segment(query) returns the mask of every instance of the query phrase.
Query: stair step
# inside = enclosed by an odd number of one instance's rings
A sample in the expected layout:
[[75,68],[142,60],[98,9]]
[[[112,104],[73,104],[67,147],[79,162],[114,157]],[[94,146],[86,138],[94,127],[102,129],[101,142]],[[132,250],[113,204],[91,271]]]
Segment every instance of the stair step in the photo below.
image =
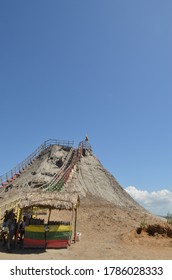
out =
[[9,183],[12,182],[12,179],[7,179],[8,184]]

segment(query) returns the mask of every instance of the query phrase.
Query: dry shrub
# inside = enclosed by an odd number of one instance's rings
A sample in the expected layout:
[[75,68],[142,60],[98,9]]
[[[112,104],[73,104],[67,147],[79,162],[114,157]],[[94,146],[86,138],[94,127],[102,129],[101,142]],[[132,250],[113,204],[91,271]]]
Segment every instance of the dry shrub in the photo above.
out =
[[145,227],[144,228],[140,227],[136,229],[137,234],[141,234],[142,232],[142,231],[147,233],[148,235],[152,236],[161,235],[165,237],[172,237],[172,228],[168,226],[164,225],[156,224],[152,225],[148,225]]

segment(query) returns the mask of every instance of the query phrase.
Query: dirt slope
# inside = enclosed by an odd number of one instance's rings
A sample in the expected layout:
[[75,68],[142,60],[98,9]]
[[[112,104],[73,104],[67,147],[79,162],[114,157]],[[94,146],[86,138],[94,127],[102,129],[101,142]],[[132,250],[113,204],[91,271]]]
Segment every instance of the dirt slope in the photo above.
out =
[[86,156],[81,158],[76,171],[74,173],[72,182],[64,190],[70,191],[74,191],[78,192],[81,198],[84,197],[91,196],[95,197],[100,198],[113,204],[117,206],[129,208],[136,208],[141,211],[146,211],[142,207],[135,202],[128,193],[124,190],[113,176],[105,169],[97,158],[93,154],[88,152]]

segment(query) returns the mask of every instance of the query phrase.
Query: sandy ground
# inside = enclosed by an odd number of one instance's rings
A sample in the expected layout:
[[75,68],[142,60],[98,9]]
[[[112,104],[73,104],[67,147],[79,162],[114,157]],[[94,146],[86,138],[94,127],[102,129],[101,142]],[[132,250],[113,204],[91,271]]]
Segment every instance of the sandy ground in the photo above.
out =
[[99,201],[87,201],[82,203],[79,210],[77,231],[81,232],[81,237],[80,241],[73,244],[67,249],[50,249],[46,250],[32,249],[13,248],[12,254],[7,253],[5,248],[1,244],[0,249],[0,259],[5,260],[14,259],[18,260],[22,259],[35,260],[41,260],[46,259],[51,260],[88,260],[92,259],[101,260],[122,260],[126,259],[133,260],[139,260],[143,259],[148,260],[172,260],[172,238],[157,233],[156,236],[150,236],[146,233],[141,234],[137,234],[136,229],[142,224],[159,224],[166,225],[163,221],[148,214],[143,213],[141,214],[136,210],[131,210],[131,211],[118,208],[108,203],[103,203]]

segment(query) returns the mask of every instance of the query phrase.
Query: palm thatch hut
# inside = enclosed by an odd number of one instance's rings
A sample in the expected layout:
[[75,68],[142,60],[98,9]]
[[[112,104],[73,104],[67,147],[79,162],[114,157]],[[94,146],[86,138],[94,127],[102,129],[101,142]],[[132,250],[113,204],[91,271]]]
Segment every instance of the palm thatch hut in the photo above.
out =
[[[24,215],[26,219],[25,233],[23,243],[24,248],[29,248],[33,247],[38,248],[67,248],[71,244],[72,238],[72,233],[74,236],[74,241],[76,241],[77,216],[77,212],[79,205],[79,197],[77,193],[67,193],[51,192],[34,191],[23,194],[21,198],[19,204],[20,213],[19,214],[19,225]],[[67,211],[71,213],[69,221],[57,220],[52,221],[50,217],[53,210],[59,210],[59,213]],[[42,213],[41,210],[48,210],[46,220],[44,219],[37,218],[37,215]],[[56,218],[58,218],[58,214],[56,212]]]
[[33,191],[32,192],[28,192],[23,196],[22,196],[20,204],[20,208],[28,208],[34,206],[43,207],[47,208],[46,207],[53,209],[66,210],[72,210],[78,207],[79,203],[79,197],[77,193],[70,193],[64,192],[66,193],[53,192]]

